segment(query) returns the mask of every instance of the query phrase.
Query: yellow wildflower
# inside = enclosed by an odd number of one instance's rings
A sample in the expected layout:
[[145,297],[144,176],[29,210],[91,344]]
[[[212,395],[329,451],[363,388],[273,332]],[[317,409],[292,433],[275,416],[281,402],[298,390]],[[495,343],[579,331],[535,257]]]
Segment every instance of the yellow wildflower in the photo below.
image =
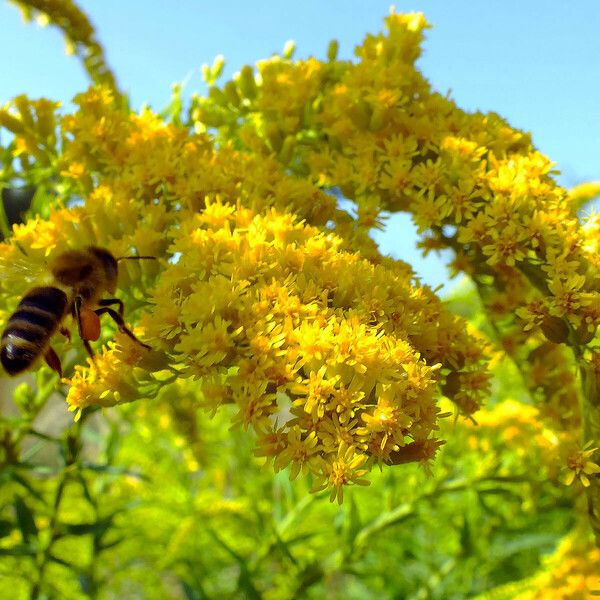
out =
[[330,502],[337,500],[340,505],[343,501],[344,487],[352,484],[364,486],[370,483],[362,477],[369,471],[363,467],[367,459],[366,455],[361,453],[357,453],[353,447],[346,448],[342,445],[339,450],[337,459],[330,463],[322,463],[322,467],[323,473],[321,477],[321,483],[317,482],[312,490],[315,491],[327,487],[331,487]]
[[600,472],[600,465],[590,459],[595,454],[598,449],[597,447],[592,447],[594,442],[588,441],[583,447],[578,450],[573,450],[566,456],[566,468],[562,480],[565,485],[571,485],[577,478],[584,487],[589,487],[590,483],[590,477],[596,477]]

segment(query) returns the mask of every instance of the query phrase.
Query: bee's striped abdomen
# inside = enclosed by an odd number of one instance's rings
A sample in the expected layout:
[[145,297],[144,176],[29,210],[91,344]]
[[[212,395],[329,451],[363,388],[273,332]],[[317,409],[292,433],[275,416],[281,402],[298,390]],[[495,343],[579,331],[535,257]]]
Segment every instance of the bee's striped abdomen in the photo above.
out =
[[66,293],[55,287],[39,287],[33,289],[25,295],[8,321],[0,342],[0,361],[8,374],[14,375],[27,369],[45,351],[49,341],[65,315],[68,307],[68,299]]

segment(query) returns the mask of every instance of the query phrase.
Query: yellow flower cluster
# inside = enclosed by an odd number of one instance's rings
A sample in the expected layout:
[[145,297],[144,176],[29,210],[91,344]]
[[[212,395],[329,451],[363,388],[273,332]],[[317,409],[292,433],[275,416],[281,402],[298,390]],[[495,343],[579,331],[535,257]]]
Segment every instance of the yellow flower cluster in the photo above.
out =
[[120,210],[133,201],[140,201],[144,207],[158,206],[171,212],[169,218],[175,221],[185,219],[186,211],[197,212],[203,209],[207,200],[220,200],[226,203],[240,203],[259,212],[270,206],[293,212],[313,224],[323,226],[337,215],[336,200],[304,179],[288,176],[275,159],[237,151],[232,143],[222,144],[216,154],[209,136],[202,134],[191,134],[187,128],[167,124],[157,115],[148,110],[139,115],[121,109],[114,104],[110,93],[100,88],[91,90],[74,98],[81,110],[62,119],[62,131],[65,145],[62,174],[78,182],[85,197],[97,189],[97,174],[101,174],[102,181],[107,187],[106,202],[112,204],[117,200]]
[[[313,59],[294,61],[289,56],[277,57],[243,69],[220,89],[214,85],[208,98],[196,102],[191,117],[197,121],[208,115],[219,139],[233,140],[267,156],[276,156],[291,172],[309,176],[315,184],[334,190],[354,203],[355,213],[334,217],[337,233],[368,255],[355,232],[376,229],[387,212],[409,211],[422,236],[420,243],[425,252],[448,248],[456,255],[450,266],[454,273],[465,272],[472,278],[500,343],[520,369],[533,398],[543,400],[550,425],[576,436],[583,430],[586,444],[600,438],[600,405],[597,394],[600,378],[584,390],[590,409],[580,412],[577,372],[590,364],[600,317],[600,254],[598,250],[599,217],[594,213],[579,222],[577,208],[596,193],[594,185],[570,194],[555,182],[552,162],[534,148],[529,135],[512,128],[496,114],[465,113],[448,97],[435,92],[415,66],[427,23],[421,14],[392,14],[386,20],[386,34],[368,35],[356,51],[358,62],[341,62],[330,52],[329,61],[317,64]],[[443,390],[449,394],[461,389],[468,376],[459,372],[448,377]],[[600,524],[600,478],[591,480],[598,508],[597,519]],[[588,419],[582,428],[581,415]]]
[[535,591],[521,593],[515,596],[516,600],[544,600],[550,598],[560,600],[575,600],[591,598],[600,595],[600,549],[595,547],[591,541],[587,530],[579,528],[569,535],[562,541],[557,550],[546,562],[546,569],[531,581]]
[[[313,59],[292,63],[278,57],[258,64],[259,78],[251,96],[227,106],[232,113],[245,117],[238,136],[255,149],[263,139],[266,152],[278,149],[272,138],[292,139],[297,151],[290,163],[293,168],[307,167],[318,184],[339,188],[359,205],[358,225],[373,228],[381,211],[410,210],[431,247],[450,246],[460,251],[460,261],[469,263],[471,272],[503,280],[524,273],[534,285],[534,289],[523,290],[519,299],[525,305],[541,289],[547,296],[541,313],[537,312],[532,324],[540,325],[546,315],[568,320],[577,329],[584,320],[590,329],[598,325],[598,317],[588,309],[590,288],[598,271],[588,268],[589,255],[583,251],[581,237],[567,194],[553,182],[550,161],[532,148],[528,136],[512,129],[496,115],[466,114],[449,100],[432,91],[414,65],[426,22],[420,15],[392,15],[387,19],[388,35],[368,36],[363,45],[356,50],[361,62],[314,65]],[[241,85],[247,78],[238,77],[238,97],[248,86]],[[231,137],[231,119],[221,127]],[[212,99],[227,101],[227,96],[211,95]],[[199,105],[198,116],[202,116],[207,103]],[[224,86],[231,90],[233,81]]]
[[14,157],[19,158],[22,168],[26,171],[34,160],[44,165],[49,163],[47,149],[56,146],[56,119],[55,112],[60,104],[43,98],[35,101],[30,100],[25,96],[21,95],[14,98],[6,108],[0,109],[0,126],[7,129],[16,135]]
[[521,307],[519,314],[527,326],[566,342],[571,334],[573,343],[588,343],[600,321],[596,298],[599,293],[595,228],[596,216],[580,229],[569,195],[553,179],[552,163],[533,148],[529,135],[516,131],[495,114],[465,113],[450,100],[433,91],[415,66],[427,21],[419,14],[392,14],[386,19],[387,35],[368,36],[356,52],[359,63],[315,63],[314,59],[294,62],[278,57],[258,63],[256,81],[250,87],[247,69],[222,88],[230,93],[210,94],[210,101],[198,102],[193,116],[199,119],[209,110],[221,110],[220,134],[228,140],[235,136],[248,146],[268,154],[279,151],[280,159],[296,172],[309,172],[315,183],[340,190],[359,206],[355,226],[368,229],[378,226],[379,215],[385,211],[410,211],[422,235],[425,249],[449,247],[456,251],[455,265],[476,277],[484,287],[493,285],[496,293],[513,284],[512,302],[504,316],[511,316],[514,307]]
[[[234,423],[254,430],[258,437],[258,454],[271,460],[276,470],[290,466],[291,477],[310,472],[315,476],[315,489],[329,488],[341,502],[344,485],[362,483],[374,463],[398,464],[433,459],[440,442],[433,437],[439,412],[436,403],[440,390],[453,399],[461,413],[469,415],[478,409],[488,387],[485,344],[426,287],[417,286],[410,266],[379,255],[371,241],[365,254],[352,252],[351,236],[341,237],[329,229],[330,223],[345,222],[335,198],[305,179],[289,174],[276,159],[239,151],[228,143],[214,147],[209,135],[164,122],[148,110],[137,116],[121,109],[107,90],[94,89],[76,98],[80,110],[62,120],[62,152],[56,161],[62,177],[86,202],[52,211],[48,219],[36,219],[14,228],[14,241],[39,265],[65,249],[94,243],[109,248],[116,256],[153,255],[158,261],[122,261],[120,283],[129,321],[136,315],[130,311],[151,303],[153,308],[143,314],[136,334],[153,347],[149,352],[123,335],[86,367],[77,367],[66,399],[78,413],[88,406],[108,406],[155,395],[161,388],[185,377],[198,380],[199,404],[213,412],[228,403],[235,407]],[[13,244],[3,248],[7,263],[20,253]],[[4,291],[12,307],[16,300],[14,287]]]
[[[293,475],[304,468],[327,477],[330,484],[339,487],[351,479],[369,456],[391,463],[391,453],[414,440],[426,440],[435,427],[437,412],[433,396],[440,361],[471,362],[471,368],[480,362],[465,356],[462,342],[469,343],[458,322],[447,315],[435,297],[409,285],[404,268],[376,266],[357,255],[340,251],[341,240],[330,234],[325,234],[273,210],[258,216],[248,209],[215,203],[183,225],[171,249],[180,260],[165,270],[155,296],[156,308],[144,324],[151,339],[161,340],[163,349],[174,357],[180,375],[200,378],[205,402],[212,411],[226,403],[234,403],[238,411],[233,421],[258,431],[261,454],[273,458],[276,469],[292,464]],[[437,323],[446,322],[430,335],[427,320],[435,316]],[[477,390],[471,396],[476,404],[480,398]]]
[[560,427],[552,429],[544,425],[549,419],[536,407],[512,400],[505,400],[490,408],[485,408],[477,413],[477,424],[467,421],[462,425],[471,432],[468,441],[471,448],[487,453],[493,448],[507,446],[518,456],[520,469],[529,464],[531,469],[539,469],[543,467],[546,478],[558,484],[570,485],[577,481],[578,485],[575,493],[580,493],[582,489],[590,486],[590,478],[600,472],[600,466],[592,461],[591,457],[596,449],[588,442],[583,448],[579,442],[580,435],[577,428],[562,431]]
[[508,445],[522,456],[534,448],[540,448],[547,454],[552,452],[552,448],[556,443],[552,433],[545,429],[539,415],[539,411],[536,407],[509,399],[501,402],[490,408],[485,408],[477,414],[477,424],[465,422],[464,427],[468,428],[475,436],[470,441],[470,445],[475,445],[487,435],[492,432],[500,438],[496,442]]
[[[133,343],[117,357],[108,351],[90,370],[79,369],[67,398],[73,407],[81,408],[88,404],[118,403],[131,398],[129,381],[139,369],[150,368],[153,354],[170,357],[155,364],[155,370],[198,380],[203,405],[213,412],[225,404],[235,404],[234,422],[258,433],[259,454],[273,460],[276,470],[291,465],[292,477],[303,471],[312,472],[341,499],[343,485],[360,481],[374,460],[392,463],[426,459],[433,458],[438,444],[429,438],[436,426],[435,388],[441,377],[440,362],[459,363],[474,373],[481,370],[482,351],[430,291],[412,287],[403,264],[397,268],[377,266],[355,254],[340,251],[341,240],[273,210],[258,215],[249,209],[215,202],[180,224],[170,249],[176,259],[165,266],[152,298],[154,309],[142,318],[142,331],[155,350],[147,354]],[[478,406],[483,389],[471,389],[471,405]],[[121,374],[124,361],[136,367]],[[436,329],[429,326],[431,318],[444,325]]]

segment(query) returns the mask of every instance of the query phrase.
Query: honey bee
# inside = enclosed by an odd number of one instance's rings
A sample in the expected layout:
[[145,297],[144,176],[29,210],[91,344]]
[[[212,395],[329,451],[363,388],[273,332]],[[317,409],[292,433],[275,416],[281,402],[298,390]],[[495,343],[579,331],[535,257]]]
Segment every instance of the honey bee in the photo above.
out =
[[103,298],[104,294],[115,295],[118,276],[118,261],[124,259],[153,259],[148,256],[136,256],[116,258],[105,248],[91,246],[83,250],[69,250],[58,255],[48,266],[52,279],[51,284],[32,288],[22,299],[8,320],[0,341],[0,361],[8,374],[12,376],[27,370],[43,355],[48,365],[62,377],[62,368],[60,359],[50,344],[51,338],[58,330],[70,338],[69,332],[61,324],[70,313],[77,323],[79,335],[89,356],[94,355],[90,342],[98,339],[100,334],[100,315],[107,314],[113,319],[119,330],[144,347],[150,349],[148,345],[140,341],[126,325],[123,317],[124,307],[122,300],[113,297]]

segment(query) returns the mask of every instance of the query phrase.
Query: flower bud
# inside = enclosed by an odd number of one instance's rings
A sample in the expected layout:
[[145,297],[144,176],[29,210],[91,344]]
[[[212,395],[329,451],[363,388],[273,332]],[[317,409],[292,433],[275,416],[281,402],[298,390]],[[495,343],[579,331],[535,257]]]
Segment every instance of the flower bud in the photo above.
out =
[[32,387],[26,383],[21,383],[16,388],[13,395],[13,400],[22,413],[28,414],[34,406],[35,400],[35,393]]
[[286,60],[291,60],[296,49],[296,45],[294,41],[293,40],[289,40],[285,43],[283,51],[283,58],[288,59]]
[[281,163],[285,165],[289,163],[294,155],[294,151],[296,147],[296,137],[293,135],[288,135],[285,139],[279,153],[279,159]]
[[327,55],[329,62],[334,62],[337,58],[338,53],[339,49],[339,42],[336,40],[332,40],[329,44],[328,46]]
[[257,88],[252,67],[246,64],[241,70],[238,75],[238,80],[239,88],[245,98],[254,99],[257,93]]
[[226,96],[229,103],[235,107],[239,107],[240,102],[240,98],[238,92],[237,85],[232,81],[228,81],[225,85],[223,89],[224,93]]
[[591,326],[587,323],[584,320],[577,329],[575,335],[577,342],[582,345],[586,345],[594,339],[597,329],[596,325]]
[[563,319],[552,315],[547,315],[541,323],[541,328],[546,338],[550,341],[557,344],[566,342],[568,338],[569,332],[568,326]]

